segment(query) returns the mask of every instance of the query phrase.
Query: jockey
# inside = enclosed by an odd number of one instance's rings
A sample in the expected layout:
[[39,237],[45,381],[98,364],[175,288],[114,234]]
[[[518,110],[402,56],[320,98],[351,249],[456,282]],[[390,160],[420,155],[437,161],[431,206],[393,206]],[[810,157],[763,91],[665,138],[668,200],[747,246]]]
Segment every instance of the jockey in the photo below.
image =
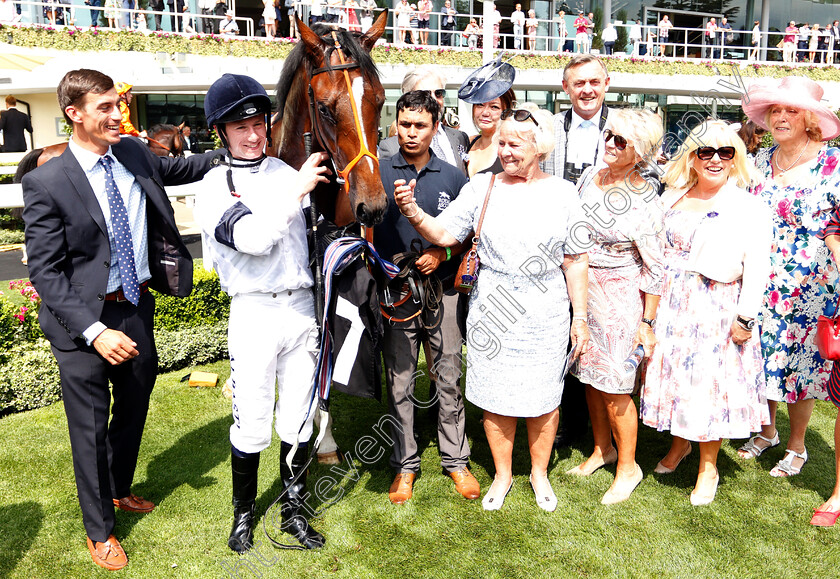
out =
[[119,106],[121,115],[120,134],[126,134],[144,138],[146,137],[146,131],[140,132],[134,127],[130,119],[130,111],[129,106],[133,97],[132,91],[133,85],[122,82],[116,82],[115,87],[120,97],[120,101]]
[[215,128],[228,152],[206,175],[194,211],[215,269],[219,274],[221,286],[231,297],[228,339],[231,367],[233,424],[230,429],[234,521],[227,545],[240,554],[252,548],[254,515],[260,453],[272,440],[272,421],[281,440],[280,473],[283,489],[281,508],[282,528],[308,549],[322,547],[326,539],[309,525],[306,515],[307,446],[313,430],[310,408],[314,385],[314,370],[318,348],[318,332],[314,313],[313,280],[309,267],[305,219],[300,203],[319,182],[327,182],[324,152],[311,155],[298,172],[277,158],[265,156],[271,101],[258,81],[243,75],[225,74],[208,89],[204,103],[208,126]]

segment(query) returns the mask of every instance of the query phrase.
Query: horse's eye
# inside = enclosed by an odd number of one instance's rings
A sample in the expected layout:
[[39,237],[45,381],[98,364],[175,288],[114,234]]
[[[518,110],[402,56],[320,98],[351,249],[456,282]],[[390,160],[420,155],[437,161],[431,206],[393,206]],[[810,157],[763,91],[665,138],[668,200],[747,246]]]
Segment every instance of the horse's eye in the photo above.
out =
[[320,117],[325,121],[334,124],[336,122],[331,112],[327,106],[322,103],[318,103],[318,108]]

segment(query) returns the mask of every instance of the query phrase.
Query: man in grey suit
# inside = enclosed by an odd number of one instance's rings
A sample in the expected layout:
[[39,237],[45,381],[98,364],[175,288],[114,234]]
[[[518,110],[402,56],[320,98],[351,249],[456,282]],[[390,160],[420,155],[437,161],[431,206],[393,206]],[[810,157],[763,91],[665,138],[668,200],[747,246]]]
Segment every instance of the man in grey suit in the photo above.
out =
[[66,412],[78,495],[90,553],[95,564],[113,571],[127,565],[127,557],[114,533],[115,509],[148,514],[156,505],[130,491],[158,364],[153,333],[155,301],[148,288],[176,296],[188,296],[192,288],[192,259],[177,230],[173,209],[162,187],[200,180],[210,167],[213,153],[186,158],[157,157],[135,137],[120,138],[120,98],[110,77],[98,71],[84,69],[68,72],[58,85],[58,100],[65,118],[74,130],[66,151],[25,176],[22,182],[30,279],[43,301],[38,320],[59,365],[62,394]]
[[604,103],[610,80],[608,71],[603,61],[596,56],[589,54],[580,54],[573,57],[564,69],[562,86],[570,99],[572,107],[568,110],[554,115],[555,147],[543,164],[543,171],[576,183],[583,170],[591,165],[603,164],[604,143],[602,134],[609,114],[608,108]]
[[[431,149],[438,158],[456,167],[465,175],[467,174],[465,163],[466,153],[469,143],[467,135],[462,131],[445,126],[440,122],[438,131],[432,140]],[[446,81],[435,68],[429,65],[423,65],[407,73],[402,83],[401,88],[403,94],[415,90],[426,90],[430,91],[439,104],[441,112],[445,110]],[[396,135],[385,139],[378,146],[378,156],[383,159],[392,157],[399,152],[399,143]]]
[[[610,79],[606,66],[602,60],[592,54],[575,54],[563,70],[563,88],[571,100],[572,108],[554,116],[555,147],[543,164],[543,170],[547,173],[566,179],[576,184],[582,172],[589,166],[603,164],[604,142],[602,134],[610,111],[604,102]],[[561,422],[555,442],[557,448],[568,446],[580,440],[586,433],[589,419],[584,385],[570,374],[566,379],[561,406]]]

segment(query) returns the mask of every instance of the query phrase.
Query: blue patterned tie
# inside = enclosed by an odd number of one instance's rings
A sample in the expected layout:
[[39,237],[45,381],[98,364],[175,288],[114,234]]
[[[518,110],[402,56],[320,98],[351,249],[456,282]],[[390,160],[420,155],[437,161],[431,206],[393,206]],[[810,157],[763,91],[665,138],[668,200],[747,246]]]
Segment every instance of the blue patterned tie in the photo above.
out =
[[111,217],[111,226],[116,245],[116,256],[119,266],[123,292],[127,300],[136,306],[139,302],[140,290],[135,264],[133,243],[126,208],[115,181],[111,167],[112,159],[108,156],[102,156],[99,161],[105,171],[105,180],[106,190]]

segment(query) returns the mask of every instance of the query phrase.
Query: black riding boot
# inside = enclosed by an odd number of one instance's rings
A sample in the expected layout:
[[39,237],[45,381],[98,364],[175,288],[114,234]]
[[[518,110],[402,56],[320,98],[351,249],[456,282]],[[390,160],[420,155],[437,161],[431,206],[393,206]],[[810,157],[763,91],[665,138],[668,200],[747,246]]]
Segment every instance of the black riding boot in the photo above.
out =
[[254,518],[255,502],[257,492],[258,472],[260,453],[242,453],[232,447],[231,459],[232,471],[234,518],[228,544],[231,549],[240,554],[244,553],[253,546],[253,535],[252,530]]
[[[304,468],[308,454],[306,446],[300,446],[294,456],[290,470],[286,460],[293,445],[281,442],[280,471],[285,495],[281,504],[281,511],[284,531],[292,535],[307,549],[320,548],[325,544],[325,538],[311,527],[305,515],[305,501],[307,473]],[[295,480],[299,472],[300,476]]]

